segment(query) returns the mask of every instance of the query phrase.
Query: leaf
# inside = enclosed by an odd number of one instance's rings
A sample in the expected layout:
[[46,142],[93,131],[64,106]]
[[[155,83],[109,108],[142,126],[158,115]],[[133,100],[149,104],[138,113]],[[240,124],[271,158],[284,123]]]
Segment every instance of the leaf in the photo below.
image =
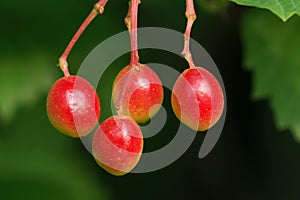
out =
[[55,79],[55,72],[50,68],[55,68],[51,62],[50,63],[44,54],[38,53],[33,53],[25,56],[13,57],[13,56],[1,58],[0,61],[0,96],[1,94],[0,103],[0,120],[6,121],[10,121],[18,108],[22,105],[34,104],[36,98],[46,93],[51,85]]
[[265,12],[256,10],[252,10],[245,15],[242,24],[242,38],[244,49],[244,59],[243,61],[246,68],[253,71],[253,89],[252,94],[255,99],[270,98],[271,103],[275,116],[277,124],[280,129],[291,129],[300,142],[300,130],[299,126],[300,122],[300,108],[299,104],[300,100],[300,36],[300,17],[295,17],[284,23],[274,16]]
[[300,0],[230,0],[236,3],[241,5],[250,6],[267,9],[271,11],[278,16],[284,21],[285,21],[295,14],[300,15]]

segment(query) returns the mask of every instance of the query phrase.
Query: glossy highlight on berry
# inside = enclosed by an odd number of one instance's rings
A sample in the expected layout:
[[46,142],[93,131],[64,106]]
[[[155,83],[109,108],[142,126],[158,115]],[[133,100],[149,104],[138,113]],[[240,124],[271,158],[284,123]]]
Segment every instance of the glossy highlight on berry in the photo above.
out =
[[139,127],[135,121],[129,117],[125,116],[111,116],[102,123],[97,130],[94,136],[92,143],[92,149],[93,155],[97,163],[105,170],[110,173],[114,175],[119,176],[123,175],[129,172],[135,167],[139,160],[141,156],[143,148],[143,138],[142,133]]
[[142,123],[146,122],[158,112],[161,106],[163,99],[163,89],[162,84],[158,76],[152,69],[145,65],[140,64],[136,67],[127,66],[121,70],[115,79],[113,86],[113,92],[112,96],[115,107],[120,110],[122,114],[127,115],[131,117],[138,123]]
[[94,128],[98,123],[100,116],[100,101],[98,96],[96,92],[90,83],[86,80],[78,76],[68,76],[58,79],[51,88],[48,94],[46,106],[48,117],[51,123],[57,130],[66,135],[73,137],[83,137],[89,134]]
[[192,129],[198,131],[204,131],[212,127],[219,119],[223,111],[224,105],[224,98],[222,89],[217,79],[207,70],[202,67],[197,67],[191,68],[185,70],[176,81],[172,92],[171,101],[173,110],[177,118]]

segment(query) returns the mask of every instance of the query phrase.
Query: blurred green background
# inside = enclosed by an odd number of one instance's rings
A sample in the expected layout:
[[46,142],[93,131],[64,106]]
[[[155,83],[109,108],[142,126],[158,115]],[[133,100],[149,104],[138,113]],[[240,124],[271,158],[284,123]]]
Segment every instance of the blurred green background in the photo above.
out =
[[[215,6],[197,4],[196,9],[198,17],[191,35],[210,53],[219,69],[226,87],[227,99],[227,116],[224,128],[220,139],[211,153],[203,159],[198,159],[198,152],[205,134],[198,134],[192,145],[184,155],[170,166],[154,172],[141,174],[129,174],[123,177],[115,177],[107,173],[98,166],[79,140],[69,138],[57,132],[48,121],[45,110],[47,92],[56,79],[63,75],[56,66],[57,60],[82,21],[90,11],[95,1],[70,0],[60,1],[56,0],[39,2],[35,0],[17,1],[2,0],[0,6],[0,116],[0,199],[157,199],[261,199],[283,199],[296,200],[300,199],[299,181],[300,177],[300,144],[296,142],[290,131],[278,131],[268,98],[258,101],[251,100],[251,91],[253,87],[252,72],[243,68],[243,44],[241,40],[241,23],[249,9],[234,4]],[[70,71],[74,75],[87,54],[103,40],[126,29],[123,20],[127,12],[127,0],[109,1],[106,7],[104,15],[97,18],[84,33],[69,56]],[[182,32],[185,28],[185,1],[174,1],[144,0],[140,7],[139,26],[144,27],[154,26],[168,28]],[[145,152],[157,149],[168,143],[174,135],[179,122],[172,113],[169,101],[170,91],[165,91],[164,107],[169,114],[167,123],[159,135],[145,140]],[[184,60],[166,52],[143,49],[140,53],[141,63],[153,62],[162,63],[173,67],[179,71],[183,71],[188,66]],[[101,80],[98,90],[102,105],[109,103],[112,81],[120,69],[129,63],[129,55],[124,55],[114,62],[107,71],[107,76]],[[111,114],[108,109],[103,108],[101,122]]]

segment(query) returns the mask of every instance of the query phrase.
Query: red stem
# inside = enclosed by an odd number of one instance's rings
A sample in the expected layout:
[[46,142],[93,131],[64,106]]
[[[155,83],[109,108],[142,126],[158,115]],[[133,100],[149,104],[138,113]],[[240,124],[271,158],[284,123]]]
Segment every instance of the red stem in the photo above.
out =
[[60,67],[64,74],[64,76],[70,76],[70,74],[68,68],[68,64],[67,59],[69,55],[70,52],[79,38],[87,27],[93,20],[98,14],[102,14],[104,11],[104,7],[106,4],[108,0],[99,0],[94,6],[93,10],[91,12],[84,21],[79,28],[71,40],[63,53],[59,59],[59,63],[58,66]]
[[190,51],[190,37],[191,31],[193,24],[196,19],[196,14],[195,12],[193,0],[186,0],[186,10],[185,15],[187,19],[187,23],[186,28],[184,35],[184,47],[182,53],[182,54],[185,58],[189,64],[190,68],[195,68],[195,65],[193,61],[191,52]]
[[[138,53],[137,32],[137,24],[138,10],[138,6],[140,2],[139,0],[131,0],[131,2],[129,2],[129,6],[127,15],[124,20],[127,27],[129,31],[130,37],[130,47],[131,51],[130,58],[130,65],[129,63],[130,68],[134,68],[135,70],[139,70],[139,57]],[[118,115],[122,116],[123,114],[122,105],[121,103],[125,94],[126,90],[132,75],[132,70],[128,69],[130,70],[126,73],[125,82],[121,87],[119,96],[115,104],[116,109],[118,113]]]
[[[139,0],[132,0],[130,6],[129,6],[130,20],[130,24],[126,25],[129,27],[130,39],[131,52],[130,61],[130,66],[133,67],[138,67],[139,63],[138,47],[137,34],[137,25],[138,19],[137,21],[138,14],[138,10]],[[125,20],[127,18],[126,16]]]

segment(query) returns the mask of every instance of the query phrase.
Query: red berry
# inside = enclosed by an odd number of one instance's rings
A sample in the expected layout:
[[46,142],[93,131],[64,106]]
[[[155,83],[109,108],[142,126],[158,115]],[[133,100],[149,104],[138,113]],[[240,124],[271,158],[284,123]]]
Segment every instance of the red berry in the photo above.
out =
[[132,117],[137,123],[143,123],[147,121],[156,114],[159,110],[161,106],[163,99],[163,89],[162,84],[159,78],[154,71],[145,65],[140,65],[136,68],[128,66],[122,69],[119,73],[115,79],[113,86],[113,101],[116,107],[120,107],[121,111],[124,115],[128,115]]
[[180,76],[175,83],[172,93],[171,101],[174,112],[178,119],[179,119],[185,124],[194,130],[199,131],[204,131],[208,129],[214,125],[219,119],[223,111],[224,105],[224,98],[222,89],[219,83],[215,77],[211,73],[205,69],[201,67],[186,69]]
[[92,143],[92,149],[93,155],[98,164],[104,169],[108,172],[114,175],[120,176],[125,174],[131,171],[135,167],[139,160],[142,152],[143,146],[143,140],[142,133],[139,127],[135,121],[129,117],[125,116],[112,116],[104,121],[97,130],[94,136]]
[[89,82],[82,78],[78,76],[66,76],[56,81],[50,90],[48,94],[46,107],[49,120],[54,127],[62,133],[72,137],[80,137],[88,135],[94,128],[97,124],[100,116],[100,102],[97,94],[92,86]]

